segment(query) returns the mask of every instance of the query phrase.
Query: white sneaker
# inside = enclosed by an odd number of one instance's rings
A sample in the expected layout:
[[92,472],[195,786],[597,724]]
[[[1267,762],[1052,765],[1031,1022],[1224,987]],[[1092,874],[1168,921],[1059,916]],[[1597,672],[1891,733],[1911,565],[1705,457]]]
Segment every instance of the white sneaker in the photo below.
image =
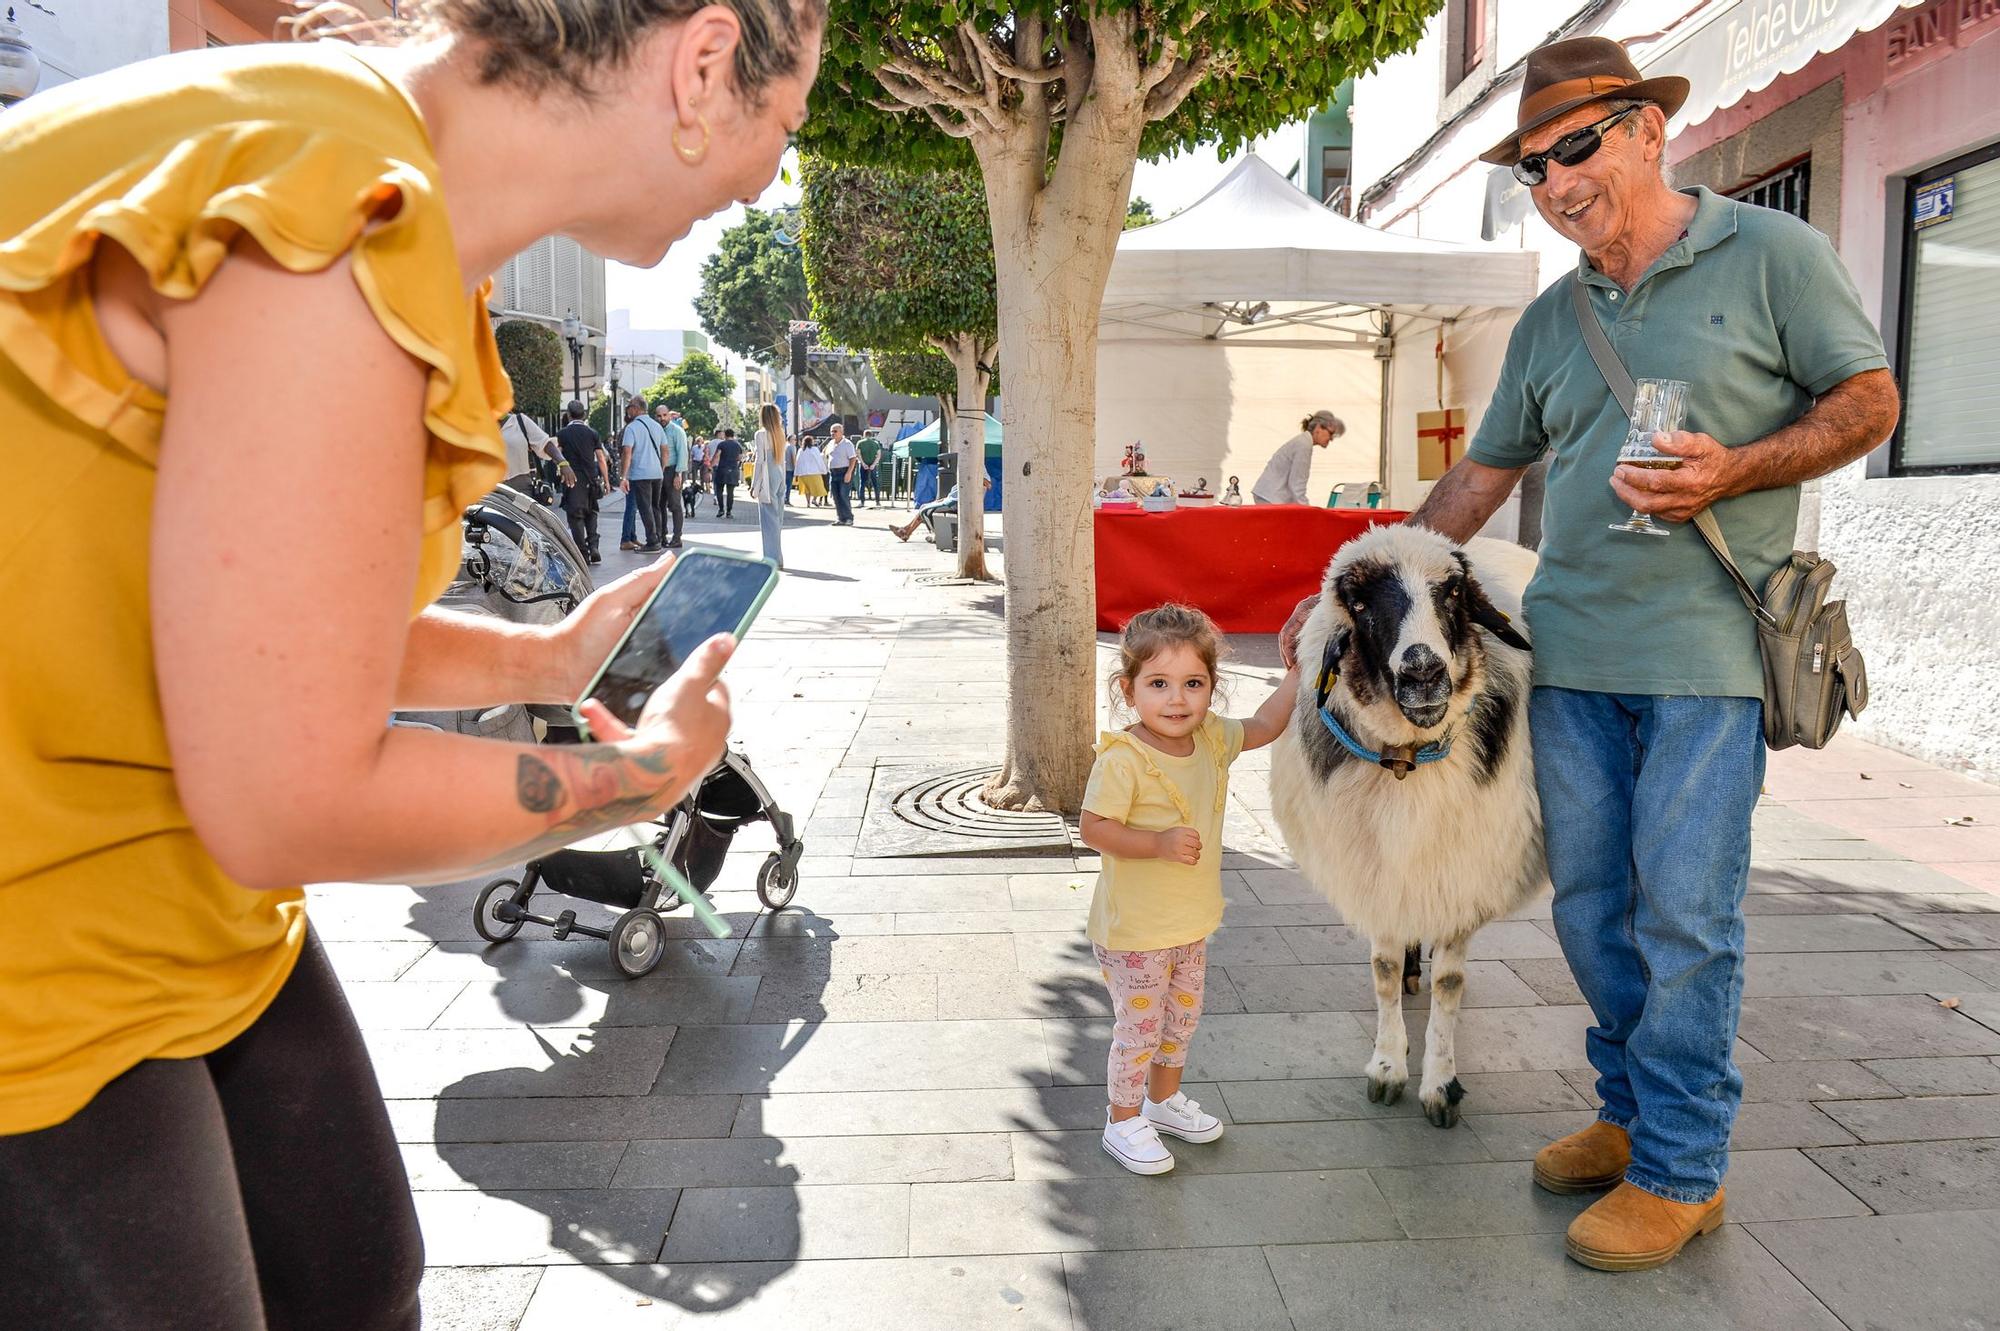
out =
[[1130,1172],[1143,1175],[1155,1175],[1170,1172],[1176,1163],[1160,1139],[1154,1126],[1143,1113],[1123,1121],[1110,1121],[1107,1110],[1107,1120],[1102,1139],[1103,1148]]
[[1155,1102],[1149,1097],[1145,1100],[1141,1116],[1152,1124],[1158,1132],[1165,1133],[1193,1143],[1210,1143],[1223,1135],[1224,1125],[1218,1118],[1202,1111],[1198,1103],[1190,1099],[1183,1092],[1177,1092],[1164,1102]]

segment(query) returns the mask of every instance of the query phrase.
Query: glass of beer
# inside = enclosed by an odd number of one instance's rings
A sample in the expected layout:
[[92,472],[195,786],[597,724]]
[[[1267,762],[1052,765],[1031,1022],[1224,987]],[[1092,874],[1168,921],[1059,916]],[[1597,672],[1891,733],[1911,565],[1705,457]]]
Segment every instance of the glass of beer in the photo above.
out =
[[[1685,381],[1649,378],[1636,380],[1629,428],[1617,459],[1618,464],[1657,469],[1673,469],[1681,464],[1682,458],[1660,452],[1653,443],[1655,434],[1676,432],[1682,428],[1689,385]],[[1635,509],[1627,521],[1610,524],[1611,530],[1665,537],[1670,534],[1670,528],[1656,524],[1648,516]]]

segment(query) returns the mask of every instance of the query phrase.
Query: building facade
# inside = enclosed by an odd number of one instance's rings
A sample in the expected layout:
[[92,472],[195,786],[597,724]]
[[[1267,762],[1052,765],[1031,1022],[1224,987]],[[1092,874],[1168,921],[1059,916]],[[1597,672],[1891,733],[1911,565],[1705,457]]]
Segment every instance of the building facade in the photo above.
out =
[[607,387],[608,323],[606,313],[605,261],[565,236],[542,237],[506,262],[493,274],[494,284],[489,306],[495,320],[519,318],[542,323],[561,333],[566,315],[576,315],[583,327],[580,362],[573,356],[564,381],[565,395],[586,397]]
[[[1989,777],[2000,776],[2000,735],[1987,701],[2000,689],[2000,604],[1983,581],[2000,544],[2000,320],[2000,61],[2000,0],[1618,0],[1583,5],[1522,0],[1450,0],[1421,44],[1358,81],[1354,154],[1357,215],[1375,226],[1445,239],[1495,238],[1542,252],[1545,283],[1571,270],[1577,252],[1540,221],[1524,191],[1476,156],[1512,129],[1524,55],[1552,36],[1603,35],[1626,42],[1643,74],[1685,74],[1695,91],[1669,128],[1672,178],[1800,216],[1832,239],[1882,333],[1906,401],[1899,431],[1867,458],[1808,487],[1798,542],[1836,561],[1852,622],[1871,663],[1872,705],[1854,727],[1860,735]],[[1475,430],[1514,319],[1504,315],[1451,335],[1442,358],[1453,404],[1467,409]]]

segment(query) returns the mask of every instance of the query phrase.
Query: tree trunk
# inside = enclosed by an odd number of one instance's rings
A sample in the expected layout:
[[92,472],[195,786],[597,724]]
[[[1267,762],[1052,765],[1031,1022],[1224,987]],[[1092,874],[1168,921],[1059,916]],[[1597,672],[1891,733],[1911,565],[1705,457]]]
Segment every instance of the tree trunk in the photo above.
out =
[[1068,125],[1055,175],[1047,175],[1042,141],[1022,150],[975,142],[987,188],[995,244],[1000,346],[1008,383],[1003,408],[1006,442],[1003,499],[1010,712],[1005,765],[982,794],[988,804],[1011,809],[1079,811],[1090,768],[1096,717],[1095,581],[1092,504],[1098,320],[1102,294],[1124,218],[1144,118],[1135,104],[1119,111],[1105,95],[1090,114]]
[[956,411],[949,434],[957,460],[960,494],[957,518],[958,576],[983,581],[990,578],[985,559],[984,519],[985,469],[984,427],[987,375],[979,367],[979,348],[973,338],[961,336],[943,341],[943,349],[953,364],[957,376]]

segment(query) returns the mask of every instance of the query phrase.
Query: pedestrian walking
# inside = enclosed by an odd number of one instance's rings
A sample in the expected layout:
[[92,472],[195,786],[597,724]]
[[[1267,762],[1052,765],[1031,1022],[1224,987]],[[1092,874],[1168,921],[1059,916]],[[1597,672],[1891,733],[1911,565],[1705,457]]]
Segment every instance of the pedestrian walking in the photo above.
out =
[[[1590,36],[1551,43],[1526,56],[1515,131],[1482,158],[1511,168],[1548,226],[1581,248],[1581,261],[1522,312],[1475,438],[1410,519],[1460,541],[1472,537],[1509,496],[1526,467],[1551,453],[1540,562],[1524,599],[1535,647],[1529,723],[1559,944],[1596,1019],[1584,1044],[1600,1106],[1594,1123],[1541,1149],[1532,1177],[1558,1194],[1610,1190],[1569,1224],[1566,1251],[1582,1265],[1624,1271],[1657,1267],[1724,1222],[1724,1181],[1744,1080],[1732,1057],[1742,1000],[1752,818],[1765,772],[1764,671],[1753,621],[1717,558],[1685,523],[1710,509],[1749,584],[1758,588],[1791,559],[1801,484],[1861,458],[1893,433],[1900,407],[1881,341],[1831,243],[1801,219],[1665,180],[1668,123],[1691,91],[1686,77],[1644,78],[1617,41]],[[1622,464],[1629,423],[1590,347],[1598,336],[1631,376],[1686,384],[1688,428],[1650,437],[1670,467]],[[1632,510],[1674,523],[1660,537],[1632,534]]]
[[[594,711],[595,745],[542,746],[384,723],[395,709],[458,709],[578,698],[665,571],[657,566],[601,588],[559,625],[507,623],[434,605],[462,567],[465,511],[507,473],[499,422],[513,404],[489,323],[487,273],[549,234],[586,235],[600,252],[649,263],[698,222],[772,179],[818,68],[822,6],[781,0],[638,4],[617,0],[458,0],[425,7],[421,40],[272,43],[164,56],[38,94],[4,111],[0,243],[0,442],[39,471],[31,528],[7,524],[0,574],[0,788],[6,791],[0,890],[12,928],[0,974],[0,1326],[48,1331],[302,1327],[406,1331],[419,1325],[424,1240],[379,1082],[300,885],[461,881],[672,810],[721,756],[728,731],[727,639],[709,642],[655,694],[635,727]],[[585,485],[605,455],[579,404],[566,428]]]
[[881,469],[883,445],[876,430],[868,429],[856,447],[860,458],[859,495],[866,502],[872,489],[873,497],[872,506],[880,506],[883,501]]
[[715,490],[718,518],[733,519],[735,496],[741,479],[744,447],[732,427],[724,427],[721,438],[714,443],[713,479]]
[[509,481],[517,481],[523,477],[539,477],[536,462],[544,458],[553,461],[559,457],[559,450],[550,434],[518,408],[507,413],[500,421],[500,435],[506,451],[506,473]]
[[666,545],[669,550],[682,548],[685,509],[679,479],[690,467],[688,438],[679,412],[662,404],[656,408],[657,423],[661,424],[667,437],[664,484],[666,513],[671,522],[671,538]]
[[620,439],[621,489],[627,492],[627,508],[636,508],[646,538],[642,551],[655,552],[662,548],[662,536],[665,529],[662,485],[667,483],[663,460],[668,446],[666,435],[659,425],[647,415],[646,404],[636,394],[625,403],[625,425]]
[[851,488],[859,468],[859,453],[855,444],[845,436],[844,426],[837,422],[831,427],[831,437],[826,458],[832,498],[837,514],[836,525],[854,525],[851,497]]
[[788,484],[791,474],[785,462],[792,455],[784,433],[782,414],[774,404],[765,404],[760,411],[760,426],[753,438],[754,470],[752,474],[752,492],[758,505],[760,529],[764,556],[783,570],[782,530],[787,496],[780,483],[781,475]]
[[1252,717],[1240,721],[1211,712],[1223,639],[1207,615],[1174,603],[1135,616],[1125,630],[1113,686],[1136,720],[1124,730],[1102,733],[1083,802],[1081,839],[1103,858],[1085,930],[1113,1003],[1114,1022],[1107,1066],[1108,1106],[1101,1147],[1132,1174],[1163,1175],[1176,1165],[1159,1134],[1205,1144],[1223,1136],[1224,1124],[1181,1091],[1181,1081],[1204,997],[1207,939],[1222,923],[1223,826],[1230,767],[1243,752],[1269,745],[1285,731],[1298,690],[1298,669],[1293,667]]
[[829,499],[827,479],[828,470],[824,452],[814,438],[807,437],[799,446],[796,468],[801,490],[807,498],[808,507],[816,508],[825,506]]
[[587,409],[581,400],[573,400],[566,405],[566,421],[555,438],[562,460],[558,473],[562,491],[562,504],[574,542],[591,564],[601,563],[598,527],[599,505],[610,488],[609,462],[597,432],[586,423]]

